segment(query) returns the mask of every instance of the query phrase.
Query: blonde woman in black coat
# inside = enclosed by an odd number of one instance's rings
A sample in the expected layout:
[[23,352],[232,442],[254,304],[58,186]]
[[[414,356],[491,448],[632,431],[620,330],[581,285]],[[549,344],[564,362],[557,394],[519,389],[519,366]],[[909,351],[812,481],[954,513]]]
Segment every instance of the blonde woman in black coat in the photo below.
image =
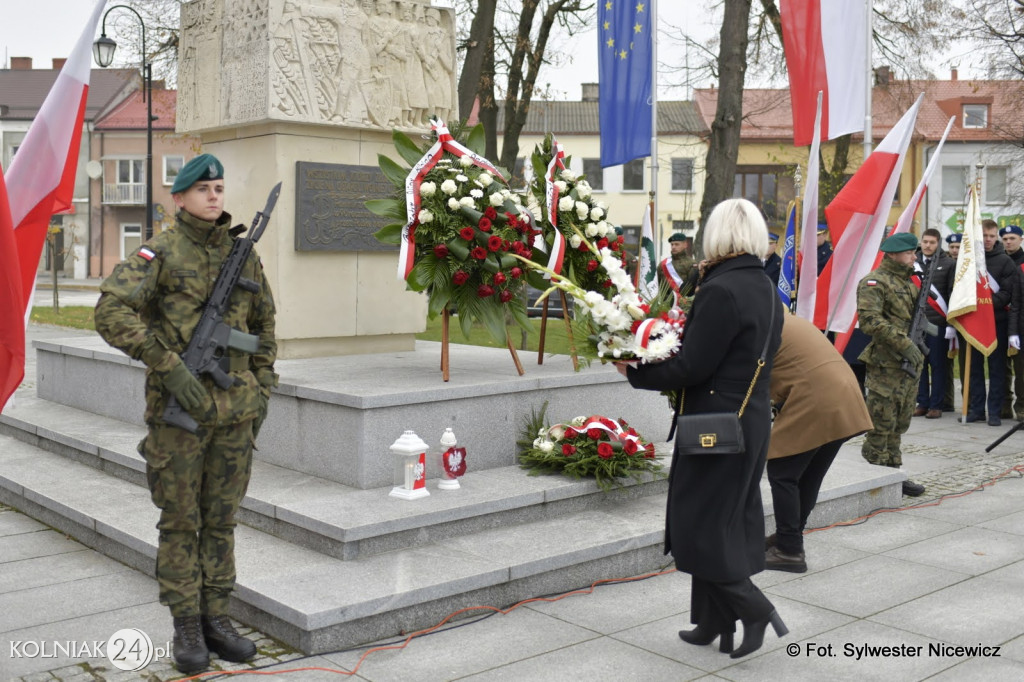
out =
[[[759,356],[768,338],[767,355],[741,419],[746,452],[732,455],[675,456],[671,467],[667,507],[665,551],[673,555],[678,570],[692,575],[691,620],[697,628],[678,633],[686,643],[705,645],[720,637],[720,650],[738,658],[759,649],[769,622],[780,637],[788,632],[773,606],[749,578],[765,569],[764,522],[760,486],[770,435],[769,379],[772,360],[780,344],[784,309],[770,281],[764,274],[761,257],[768,249],[768,231],[758,208],[745,199],[729,199],[716,206],[703,233],[706,262],[678,354],[661,363],[618,367],[635,388],[663,391],[685,389],[683,413],[738,412],[753,378]],[[744,622],[743,643],[733,652],[735,620]]]

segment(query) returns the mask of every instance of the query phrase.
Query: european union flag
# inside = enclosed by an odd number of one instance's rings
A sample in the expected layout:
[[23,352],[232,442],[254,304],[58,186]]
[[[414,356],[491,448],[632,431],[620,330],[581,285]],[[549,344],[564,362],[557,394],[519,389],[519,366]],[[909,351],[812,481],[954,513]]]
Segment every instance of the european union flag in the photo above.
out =
[[795,264],[796,244],[795,240],[796,208],[796,202],[791,202],[788,220],[783,242],[782,260],[780,274],[778,282],[778,290],[780,298],[787,309],[791,308],[791,303],[795,286],[795,275],[796,269]]
[[654,21],[647,0],[599,0],[599,98],[601,166],[606,167],[621,164],[650,155],[652,128],[652,62]]

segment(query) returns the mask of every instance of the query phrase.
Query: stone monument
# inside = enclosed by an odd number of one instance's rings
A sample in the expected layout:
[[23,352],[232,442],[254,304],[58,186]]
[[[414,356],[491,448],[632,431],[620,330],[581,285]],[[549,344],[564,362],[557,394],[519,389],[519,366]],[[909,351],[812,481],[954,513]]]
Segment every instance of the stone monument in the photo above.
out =
[[277,333],[281,359],[413,349],[414,334],[424,329],[426,302],[397,278],[397,248],[378,243],[371,234],[388,222],[366,211],[362,202],[393,191],[376,166],[378,153],[393,154],[390,129],[398,127],[415,136],[427,132],[429,116],[456,117],[454,19],[452,9],[430,7],[426,0],[195,0],[182,5],[177,130],[200,136],[204,150],[219,156],[228,171],[228,206],[236,221],[248,222],[263,205],[266,193],[280,179],[285,185],[270,225],[258,247],[277,300]]

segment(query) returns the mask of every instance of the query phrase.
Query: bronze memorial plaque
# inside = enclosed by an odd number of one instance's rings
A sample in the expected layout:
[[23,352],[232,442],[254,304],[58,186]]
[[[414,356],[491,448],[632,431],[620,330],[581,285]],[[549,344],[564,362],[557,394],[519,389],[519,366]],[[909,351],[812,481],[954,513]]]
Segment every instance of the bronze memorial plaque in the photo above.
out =
[[295,251],[320,251],[341,252],[364,251],[397,251],[397,246],[380,243],[373,235],[377,231],[394,220],[377,216],[365,209],[364,201],[391,197],[395,191],[378,167],[298,161],[296,165],[296,186]]

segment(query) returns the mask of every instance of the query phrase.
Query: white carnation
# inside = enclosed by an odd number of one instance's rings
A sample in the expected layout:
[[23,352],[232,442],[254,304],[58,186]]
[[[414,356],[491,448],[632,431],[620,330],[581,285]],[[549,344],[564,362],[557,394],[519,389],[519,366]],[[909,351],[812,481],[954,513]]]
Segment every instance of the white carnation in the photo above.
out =
[[421,196],[428,197],[432,196],[436,190],[436,184],[432,182],[423,182],[420,186],[420,192]]
[[455,176],[455,179],[460,182],[467,182],[469,178],[465,175],[460,173]]
[[469,155],[462,155],[459,161],[462,167],[467,168],[473,165],[473,161]]
[[442,192],[448,195],[454,195],[457,190],[457,185],[452,179],[447,179],[442,183],[441,188]]
[[470,196],[476,199],[479,199],[483,197],[484,193],[481,189],[472,189],[470,192]]
[[434,216],[432,212],[427,209],[422,209],[418,214],[418,219],[419,223],[423,224],[431,222],[434,220]]

